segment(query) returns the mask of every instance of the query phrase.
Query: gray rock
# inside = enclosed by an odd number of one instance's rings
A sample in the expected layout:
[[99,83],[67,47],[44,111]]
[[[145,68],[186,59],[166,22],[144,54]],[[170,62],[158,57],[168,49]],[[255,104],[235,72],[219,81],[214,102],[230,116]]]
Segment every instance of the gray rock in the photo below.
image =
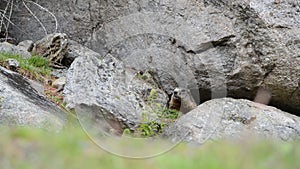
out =
[[25,41],[21,41],[17,46],[20,48],[23,48],[24,52],[25,51],[31,52],[33,48],[34,43],[32,42],[34,41],[28,40],[23,40]]
[[69,40],[68,51],[66,56],[65,61],[67,65],[71,65],[71,64],[77,57],[84,56],[92,56],[98,58],[102,58],[100,54],[74,41],[73,40]]
[[52,85],[53,87],[57,89],[56,92],[60,92],[63,91],[64,87],[66,83],[66,77],[61,77],[57,79],[52,83]]
[[56,79],[52,84],[53,87],[58,88],[65,85],[66,83],[66,77],[61,77],[57,79]]
[[[125,67],[123,63],[109,55],[107,55],[104,59],[99,59],[93,56],[83,56],[78,58],[72,63],[67,76],[67,82],[64,91],[64,100],[67,104],[67,108],[76,108],[81,110],[78,114],[80,119],[97,116],[106,118],[113,121],[118,121],[121,125],[121,129],[127,128],[134,129],[138,124],[142,123],[145,118],[155,120],[157,117],[156,111],[161,109],[167,105],[168,98],[166,94],[156,86],[146,82],[140,75],[133,70]],[[93,114],[89,116],[91,110],[99,114]],[[82,111],[85,112],[82,117]],[[92,118],[91,121],[98,118]],[[98,126],[99,129],[102,126]]]
[[272,107],[242,99],[223,98],[221,99],[215,99],[205,102],[189,113],[184,115],[181,117],[164,132],[165,136],[174,141],[178,141],[182,140],[186,142],[200,144],[204,143],[209,140],[227,139],[234,140],[244,140],[260,138],[281,140],[286,141],[295,140],[300,138],[300,118]]
[[45,89],[44,84],[40,83],[40,82],[29,79],[27,79],[27,80],[32,88],[36,91],[37,91],[38,94],[44,96],[45,96]]
[[13,54],[19,55],[23,57],[23,58],[27,58],[31,57],[31,55],[28,51],[21,47],[16,46],[12,44],[6,42],[2,42],[1,44],[0,42],[0,52],[8,53]]
[[[110,54],[126,63],[126,65],[141,71],[152,70],[156,76],[156,81],[169,95],[175,87],[187,87],[193,89],[198,101],[202,102],[211,98],[228,96],[238,98],[254,99],[259,87],[269,88],[272,93],[271,105],[296,114],[300,113],[300,96],[299,79],[300,75],[299,42],[300,27],[299,3],[295,1],[282,1],[278,4],[273,1],[246,0],[227,1],[229,0],[151,1],[142,0],[136,1],[120,0],[116,2],[112,1],[81,0],[75,1],[50,1],[42,0],[38,3],[54,13],[59,24],[58,31],[67,33],[70,38],[88,47],[104,56]],[[31,38],[35,40],[45,37],[45,32],[20,2],[15,2],[16,8],[12,22],[18,24],[9,31],[19,40]],[[45,24],[48,32],[57,32],[54,18],[48,13],[38,8],[33,3],[28,3],[37,17]],[[24,32],[20,32],[16,27],[21,27]],[[68,11],[63,7],[68,6]]]
[[13,71],[17,71],[15,70],[20,67],[20,65],[18,61],[14,59],[6,59],[5,62],[6,60],[9,69]]
[[95,57],[100,58],[100,55],[92,50],[85,47],[74,41],[69,39],[69,38],[66,34],[62,33],[53,33],[55,34],[50,34],[43,38],[35,42],[33,49],[32,48],[33,53],[40,55],[47,58],[52,64],[50,64],[56,68],[55,65],[59,68],[68,68],[77,57],[82,56],[90,55]]
[[69,69],[53,69],[51,72],[51,76],[55,77],[56,78],[66,77],[68,70]]
[[43,128],[49,130],[58,130],[62,129],[66,122],[65,112],[64,112],[53,103],[48,100],[42,95],[37,92],[25,78],[18,74],[5,69],[0,66],[0,125],[11,126],[29,126]]

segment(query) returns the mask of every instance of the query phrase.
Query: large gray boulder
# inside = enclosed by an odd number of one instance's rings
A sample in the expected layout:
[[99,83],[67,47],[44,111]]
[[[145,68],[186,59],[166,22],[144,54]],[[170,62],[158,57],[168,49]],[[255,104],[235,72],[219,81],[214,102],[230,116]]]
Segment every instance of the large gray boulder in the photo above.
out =
[[165,136],[174,141],[180,141],[180,140],[191,143],[202,144],[209,140],[227,139],[232,140],[248,140],[260,138],[261,139],[271,139],[287,141],[295,140],[300,138],[300,118],[298,117],[282,111],[276,108],[242,99],[223,98],[221,99],[214,99],[206,102],[196,108],[189,113],[184,115],[166,129]]
[[32,83],[22,76],[18,74],[8,70],[0,66],[0,125],[9,126],[29,126],[47,129],[50,130],[59,130],[63,128],[66,122],[66,116],[65,112],[61,110],[58,106],[48,100],[36,90],[37,88]]
[[[92,120],[113,121],[114,124],[110,124],[112,129],[114,129],[120,132],[125,128],[134,129],[137,125],[148,121],[145,119],[154,120],[157,118],[157,111],[160,111],[167,105],[168,97],[153,81],[151,74],[145,72],[142,74],[131,69],[125,67],[123,63],[110,55],[100,59],[90,55],[84,56],[85,55],[77,58],[72,64],[67,75],[67,82],[64,91],[65,101],[69,109],[75,108],[80,120],[83,120],[83,123],[93,124],[98,125]],[[97,127],[101,129],[101,123]]]
[[[39,4],[48,9],[51,13],[47,12],[35,4],[25,1],[27,5],[45,26],[46,30],[29,13],[23,3],[17,1],[13,21],[19,28],[15,27],[9,31],[19,40],[32,38],[34,40],[40,39],[48,33],[59,32],[66,32],[70,38],[88,47],[104,56],[109,54],[123,61],[128,66],[143,71],[148,70],[156,72],[156,82],[170,95],[173,88],[180,86],[191,88],[198,102],[212,98],[228,96],[238,98],[253,99],[258,88],[262,87],[269,88],[272,93],[270,104],[296,114],[300,113],[300,96],[299,79],[300,75],[299,44],[299,5],[297,1],[280,1],[238,0],[234,1],[222,0],[199,0],[183,1],[179,0],[155,1],[130,1],[126,0],[112,1],[81,0],[75,1],[52,1],[40,0]],[[18,31],[22,27],[23,32]]]

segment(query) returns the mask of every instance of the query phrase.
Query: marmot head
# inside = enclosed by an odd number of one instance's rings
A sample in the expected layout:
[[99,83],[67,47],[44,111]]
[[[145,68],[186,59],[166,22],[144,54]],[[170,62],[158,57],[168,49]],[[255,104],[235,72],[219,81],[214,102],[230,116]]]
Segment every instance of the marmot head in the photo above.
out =
[[170,100],[169,107],[171,109],[175,109],[184,113],[186,113],[191,110],[195,108],[197,106],[196,103],[193,98],[189,90],[184,88],[175,88]]
[[172,96],[175,100],[176,99],[181,100],[185,98],[189,98],[190,97],[190,93],[189,93],[188,89],[180,88],[175,88]]

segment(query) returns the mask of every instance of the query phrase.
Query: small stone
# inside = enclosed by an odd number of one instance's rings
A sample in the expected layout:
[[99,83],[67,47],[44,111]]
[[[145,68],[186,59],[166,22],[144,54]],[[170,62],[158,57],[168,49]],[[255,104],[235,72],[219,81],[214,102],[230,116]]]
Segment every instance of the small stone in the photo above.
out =
[[11,44],[7,42],[3,42],[1,43],[0,44],[0,51],[3,52],[8,53],[13,51],[13,49],[12,49],[14,45]]
[[34,42],[30,40],[26,40],[21,42],[16,46],[20,48],[21,48],[25,51],[31,52],[33,48],[34,43],[32,43]]
[[65,77],[67,75],[68,69],[53,69],[51,72],[51,76],[56,77],[54,78],[58,78]]
[[20,67],[20,65],[18,61],[14,59],[6,59],[6,61],[8,65],[8,69],[13,71],[17,71],[15,70]]
[[44,79],[44,84],[52,86],[52,80],[50,79]]
[[52,83],[52,86],[57,89],[63,87],[66,83],[66,77],[61,77],[57,79]]

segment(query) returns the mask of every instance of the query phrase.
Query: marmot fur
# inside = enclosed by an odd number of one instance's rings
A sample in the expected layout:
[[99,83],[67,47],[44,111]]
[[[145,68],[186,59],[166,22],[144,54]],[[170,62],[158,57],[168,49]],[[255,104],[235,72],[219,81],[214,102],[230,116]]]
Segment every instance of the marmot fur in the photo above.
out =
[[170,100],[169,105],[169,109],[174,109],[183,113],[184,114],[185,114],[197,107],[197,105],[190,92],[188,89],[180,88],[175,88]]

